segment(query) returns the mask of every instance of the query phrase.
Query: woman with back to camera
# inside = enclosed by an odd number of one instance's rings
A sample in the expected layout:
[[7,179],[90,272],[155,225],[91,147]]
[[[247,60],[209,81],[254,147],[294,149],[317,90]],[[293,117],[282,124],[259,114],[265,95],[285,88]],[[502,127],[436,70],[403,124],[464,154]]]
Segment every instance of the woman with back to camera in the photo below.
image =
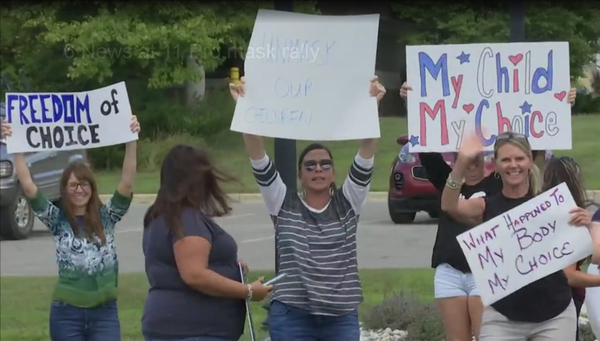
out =
[[[287,276],[276,283],[269,313],[269,332],[271,341],[359,341],[360,331],[357,308],[363,299],[357,264],[356,235],[359,215],[369,192],[376,143],[375,139],[362,140],[349,172],[341,188],[335,186],[334,160],[329,148],[317,143],[312,143],[301,152],[298,161],[298,177],[302,186],[302,193],[286,186],[265,151],[262,137],[244,134],[244,139],[255,176],[268,211],[274,221],[279,270]],[[379,101],[386,91],[374,78],[370,90],[365,86],[365,90]],[[234,99],[244,95],[245,87],[243,82],[229,85]]]
[[147,341],[234,341],[239,339],[244,331],[245,313],[245,300],[261,301],[273,287],[263,285],[260,279],[251,284],[243,284],[237,256],[238,248],[234,239],[213,218],[229,214],[232,209],[229,205],[230,200],[219,183],[234,180],[216,168],[205,150],[185,145],[177,145],[170,150],[163,161],[160,176],[160,187],[155,201],[146,212],[144,219],[143,248],[146,272],[150,286],[142,319],[142,331]]
[[[127,142],[122,172],[122,177],[114,194],[105,204],[101,202],[92,170],[84,162],[78,161],[69,164],[64,170],[60,180],[61,204],[59,208],[52,204],[38,188],[32,179],[27,163],[23,155],[19,153],[14,155],[16,173],[23,190],[36,216],[52,233],[56,246],[56,254],[58,266],[58,281],[53,292],[49,320],[50,338],[54,341],[120,341],[120,327],[117,305],[118,261],[116,250],[114,231],[116,225],[128,211],[133,196],[132,189],[136,172],[136,141]],[[137,119],[134,115],[131,121],[131,132],[138,133],[140,129]],[[2,129],[4,136],[11,136],[11,127],[3,120]]]
[[[480,337],[480,341],[559,341],[574,340],[576,332],[576,310],[573,302],[571,289],[564,271],[557,271],[522,288],[484,309]],[[524,203],[538,194],[538,171],[533,162],[531,147],[526,135],[510,132],[498,134],[494,147],[494,160],[503,184],[502,192],[490,197],[463,200],[459,197],[466,166],[481,150],[480,139],[473,133],[462,142],[457,160],[442,195],[442,209],[450,213],[457,219],[477,225],[490,220]],[[578,208],[571,211],[570,224],[578,226],[587,225],[585,209]]]

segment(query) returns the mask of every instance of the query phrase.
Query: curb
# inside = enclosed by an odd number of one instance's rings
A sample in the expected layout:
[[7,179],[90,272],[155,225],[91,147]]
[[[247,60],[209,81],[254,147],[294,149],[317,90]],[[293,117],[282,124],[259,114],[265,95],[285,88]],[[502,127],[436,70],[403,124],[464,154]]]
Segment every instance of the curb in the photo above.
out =
[[[229,195],[234,201],[241,202],[258,202],[262,201],[261,193],[233,193]],[[139,204],[148,204],[153,203],[156,197],[156,194],[134,194],[133,202]],[[388,196],[388,192],[370,192],[367,199],[369,201],[386,201]],[[593,200],[596,202],[600,202],[600,190],[593,190],[591,191],[587,191],[589,199]],[[100,197],[102,201],[106,202],[112,195],[102,194]]]

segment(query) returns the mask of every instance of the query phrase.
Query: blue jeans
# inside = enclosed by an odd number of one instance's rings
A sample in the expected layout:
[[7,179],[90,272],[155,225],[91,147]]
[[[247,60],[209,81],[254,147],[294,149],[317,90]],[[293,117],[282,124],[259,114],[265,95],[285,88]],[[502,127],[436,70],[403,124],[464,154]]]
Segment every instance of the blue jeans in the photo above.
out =
[[231,340],[229,339],[216,336],[200,336],[196,337],[186,337],[182,339],[170,339],[166,340],[162,339],[156,339],[146,338],[146,341],[237,341],[235,340]]
[[269,332],[271,341],[360,341],[360,330],[358,314],[356,310],[345,315],[339,316],[329,316],[311,315],[308,311],[290,306],[275,300],[271,304],[268,318]]
[[91,308],[80,308],[63,302],[53,301],[51,304],[49,321],[50,337],[52,341],[120,341],[120,325],[118,315],[118,310],[116,301],[109,301],[97,307]]

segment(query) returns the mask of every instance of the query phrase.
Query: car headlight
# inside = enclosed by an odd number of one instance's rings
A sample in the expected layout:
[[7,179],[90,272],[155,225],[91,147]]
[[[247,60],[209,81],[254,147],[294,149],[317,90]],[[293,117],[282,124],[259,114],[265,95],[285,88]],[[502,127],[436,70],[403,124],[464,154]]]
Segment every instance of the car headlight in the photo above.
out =
[[0,177],[2,178],[9,177],[13,175],[13,166],[12,162],[8,161],[1,161],[0,164]]

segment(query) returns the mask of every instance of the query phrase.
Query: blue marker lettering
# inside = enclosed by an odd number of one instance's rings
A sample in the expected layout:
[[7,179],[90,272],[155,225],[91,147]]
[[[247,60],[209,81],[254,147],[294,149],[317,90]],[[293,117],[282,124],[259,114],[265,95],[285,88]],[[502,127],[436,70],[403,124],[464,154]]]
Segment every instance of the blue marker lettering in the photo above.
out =
[[442,77],[442,82],[443,96],[445,97],[450,95],[450,89],[448,72],[447,59],[447,53],[442,54],[436,63],[434,64],[432,59],[427,53],[423,52],[419,52],[418,56],[419,64],[420,75],[421,85],[421,97],[427,97],[426,74],[426,69],[432,77],[437,80],[441,71]]

